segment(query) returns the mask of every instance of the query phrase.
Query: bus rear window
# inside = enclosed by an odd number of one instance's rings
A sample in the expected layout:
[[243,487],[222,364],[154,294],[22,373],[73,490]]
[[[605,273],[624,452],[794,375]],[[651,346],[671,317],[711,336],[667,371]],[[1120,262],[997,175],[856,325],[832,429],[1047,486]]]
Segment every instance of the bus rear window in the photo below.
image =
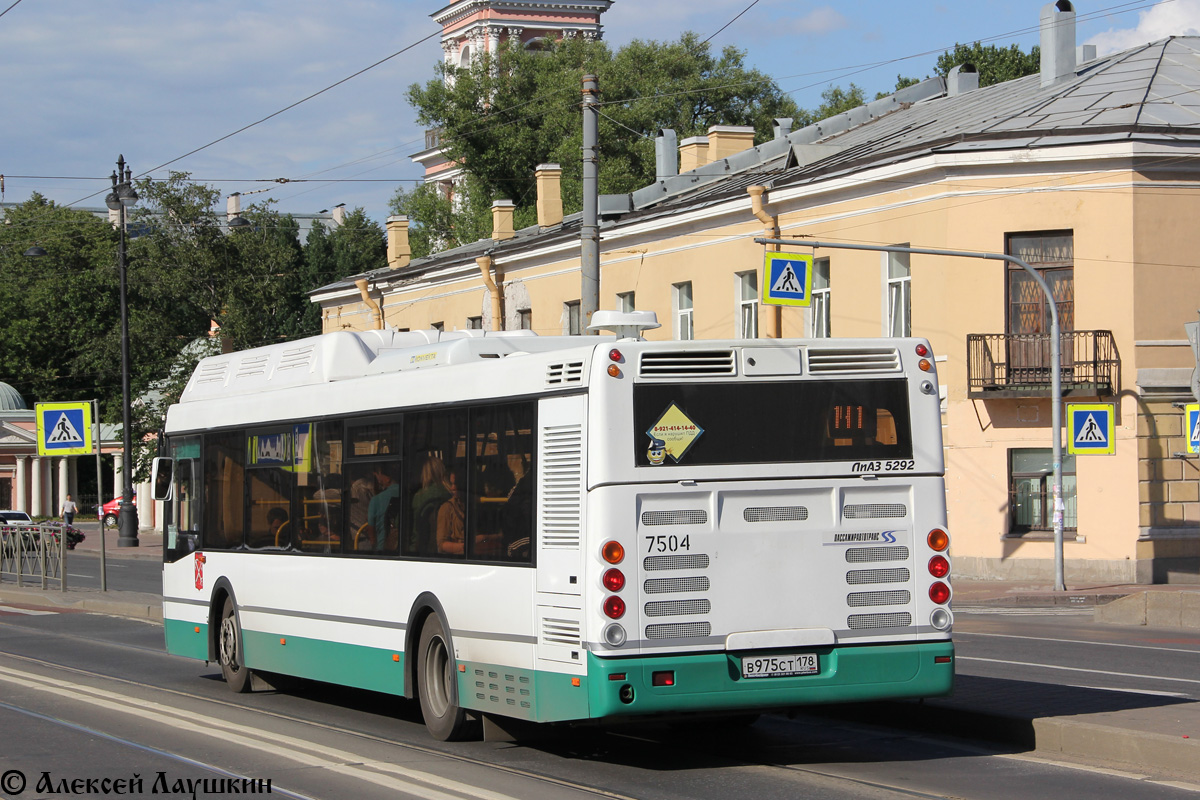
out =
[[637,466],[689,466],[756,463],[779,463],[911,459],[913,451],[906,382],[902,379],[807,381],[780,383],[714,383],[636,384],[633,391],[635,424],[634,455]]

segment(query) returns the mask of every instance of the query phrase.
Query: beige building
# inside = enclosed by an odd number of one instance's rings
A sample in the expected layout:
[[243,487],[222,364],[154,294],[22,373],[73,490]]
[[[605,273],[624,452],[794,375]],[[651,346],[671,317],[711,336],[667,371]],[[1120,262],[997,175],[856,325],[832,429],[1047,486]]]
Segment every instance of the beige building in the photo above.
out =
[[[1193,222],[1200,205],[1200,38],[1172,38],[1099,59],[1074,47],[1074,10],[1062,1],[1043,10],[1042,73],[981,90],[970,66],[796,132],[781,120],[774,140],[754,146],[750,129],[720,128],[676,146],[669,131],[660,138],[659,182],[629,195],[601,197],[601,308],[655,309],[664,325],[647,338],[799,337],[917,335],[932,342],[943,399],[949,517],[955,575],[1050,580],[1053,576],[1048,300],[1026,272],[996,260],[817,249],[811,309],[778,309],[760,305],[763,248],[756,236],[1013,254],[1035,266],[1050,286],[1062,325],[1062,370],[1065,401],[1112,404],[1115,454],[1067,456],[1064,431],[1065,556],[1067,586],[1112,582],[1200,582],[1200,482],[1196,459],[1186,457],[1182,402],[1190,401],[1194,359],[1183,325],[1198,318],[1200,230]],[[409,263],[404,218],[389,220],[390,267],[316,290],[326,332],[386,325],[401,329],[530,328],[544,335],[578,331],[580,287],[579,218],[562,219],[554,164],[539,168],[539,226],[512,232],[511,204],[496,204],[494,238]]]

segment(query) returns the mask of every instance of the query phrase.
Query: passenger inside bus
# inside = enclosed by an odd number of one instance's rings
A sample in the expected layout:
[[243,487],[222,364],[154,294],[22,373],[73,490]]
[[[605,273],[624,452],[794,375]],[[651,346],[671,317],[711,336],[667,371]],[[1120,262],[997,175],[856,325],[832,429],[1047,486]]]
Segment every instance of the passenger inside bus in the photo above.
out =
[[399,485],[393,473],[395,466],[388,464],[376,465],[373,471],[374,478],[379,490],[371,499],[368,505],[367,522],[370,531],[373,531],[375,549],[381,551],[394,551],[398,540],[398,526],[396,522],[396,513],[390,508],[399,497]]
[[269,539],[277,547],[285,547],[289,542],[289,533],[288,529],[289,517],[287,511],[280,507],[272,507],[267,513],[267,519]]
[[405,555],[429,555],[435,552],[436,537],[439,509],[450,497],[445,466],[441,459],[429,454],[422,465],[420,477],[420,487],[413,496],[411,501],[412,523],[405,538]]
[[437,522],[437,549],[440,554],[464,555],[465,551],[465,510],[460,494],[459,486],[464,483],[462,469],[454,469],[449,472],[447,487],[451,496],[439,508]]

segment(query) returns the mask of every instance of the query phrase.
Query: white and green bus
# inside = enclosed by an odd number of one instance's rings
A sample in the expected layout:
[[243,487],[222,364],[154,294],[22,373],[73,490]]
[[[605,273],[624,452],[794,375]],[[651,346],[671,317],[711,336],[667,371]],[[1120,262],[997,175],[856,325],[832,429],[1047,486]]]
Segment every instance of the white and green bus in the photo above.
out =
[[[939,398],[933,354],[922,339],[656,341],[610,336],[539,337],[525,332],[373,331],[337,333],[203,359],[167,419],[164,456],[155,462],[155,494],[167,502],[163,610],[168,652],[219,663],[230,688],[247,692],[254,672],[280,673],[419,699],[426,726],[439,739],[461,738],[478,718],[557,722],[691,714],[741,715],[808,704],[944,695],[951,690],[954,670]],[[651,327],[646,313],[597,312],[612,324]]]

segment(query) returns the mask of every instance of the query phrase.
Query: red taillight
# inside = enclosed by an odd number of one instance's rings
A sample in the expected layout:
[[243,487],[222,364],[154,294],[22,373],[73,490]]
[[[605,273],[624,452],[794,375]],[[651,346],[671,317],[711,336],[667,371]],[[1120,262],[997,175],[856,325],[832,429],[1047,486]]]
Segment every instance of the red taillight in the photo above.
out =
[[930,351],[926,345],[922,343],[917,345],[915,349],[916,354],[921,357],[925,357],[929,355]]
[[929,546],[932,550],[940,552],[945,550],[948,546],[949,541],[947,533],[943,530],[939,529],[934,529],[928,534],[927,541]]
[[610,349],[609,356],[610,360],[616,362],[622,361],[623,357],[622,353],[617,349]]
[[625,582],[625,577],[619,569],[613,568],[606,571],[602,577],[602,583],[607,590],[614,592],[619,592],[624,588]]
[[619,596],[610,596],[605,599],[603,606],[603,611],[606,616],[612,619],[619,619],[624,615],[626,608],[625,602]]
[[674,671],[657,671],[652,673],[652,686],[671,686],[675,685],[675,675]]
[[950,565],[947,559],[943,556],[939,555],[935,555],[930,560],[928,564],[928,569],[931,575],[936,578],[943,578],[950,572]]
[[621,563],[624,557],[624,548],[618,541],[609,541],[604,544],[602,548],[602,557],[607,562],[615,565]]
[[929,589],[929,596],[932,601],[938,604],[946,603],[950,597],[950,588],[944,583],[939,581],[932,584]]

